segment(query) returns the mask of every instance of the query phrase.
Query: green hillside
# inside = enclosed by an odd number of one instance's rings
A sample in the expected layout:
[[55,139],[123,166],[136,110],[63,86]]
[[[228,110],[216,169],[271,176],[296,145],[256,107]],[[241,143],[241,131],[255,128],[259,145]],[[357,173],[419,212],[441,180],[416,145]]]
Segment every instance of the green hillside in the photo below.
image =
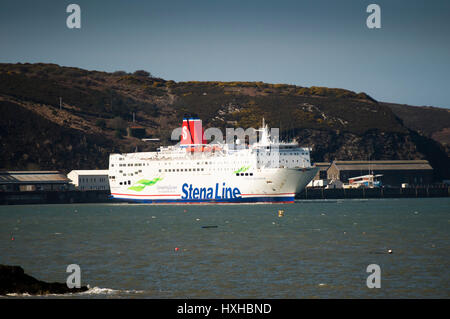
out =
[[[409,122],[410,116],[401,112],[391,104],[379,103],[368,95],[347,90],[321,87],[303,87],[291,85],[256,82],[175,82],[153,77],[146,71],[107,73],[40,63],[36,64],[0,64],[0,106],[3,115],[0,121],[1,169],[52,169],[107,168],[108,153],[152,150],[160,144],[174,144],[170,139],[171,131],[180,125],[184,115],[195,115],[200,117],[206,127],[258,127],[263,116],[271,127],[279,127],[283,138],[296,138],[301,144],[313,147],[312,157],[314,161],[373,159],[428,159],[436,169],[439,177],[450,176],[450,163],[444,147],[433,134],[419,128]],[[126,134],[126,129],[131,126],[139,126],[144,128],[148,137],[161,138],[161,143],[152,144]],[[445,119],[439,125],[443,131],[450,126]],[[136,121],[132,123],[134,113]]]

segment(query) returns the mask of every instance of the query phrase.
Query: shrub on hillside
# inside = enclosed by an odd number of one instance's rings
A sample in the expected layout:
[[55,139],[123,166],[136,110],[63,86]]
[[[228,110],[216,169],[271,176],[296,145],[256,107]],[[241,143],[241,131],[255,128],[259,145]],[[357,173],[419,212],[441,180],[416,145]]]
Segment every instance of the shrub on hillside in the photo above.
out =
[[97,125],[95,126],[99,126],[98,127],[103,129],[106,128],[106,121],[103,119],[98,119],[95,124]]
[[133,74],[133,75],[138,76],[147,77],[151,77],[151,73],[147,71],[143,70],[136,70]]
[[120,117],[116,116],[118,117],[116,117],[110,121],[110,127],[114,129],[115,130],[125,130],[127,126],[127,122]]
[[127,75],[127,72],[120,70],[113,72],[113,75],[116,76],[122,76]]

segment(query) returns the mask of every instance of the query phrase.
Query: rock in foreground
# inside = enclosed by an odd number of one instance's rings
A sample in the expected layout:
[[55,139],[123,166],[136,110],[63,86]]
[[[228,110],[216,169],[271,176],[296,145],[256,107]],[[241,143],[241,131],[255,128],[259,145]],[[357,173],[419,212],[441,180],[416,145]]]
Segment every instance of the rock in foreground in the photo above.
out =
[[24,273],[23,267],[18,266],[0,265],[0,295],[4,295],[12,293],[36,295],[55,294],[59,294],[83,292],[89,289],[85,286],[71,289],[64,283],[49,283],[38,280]]

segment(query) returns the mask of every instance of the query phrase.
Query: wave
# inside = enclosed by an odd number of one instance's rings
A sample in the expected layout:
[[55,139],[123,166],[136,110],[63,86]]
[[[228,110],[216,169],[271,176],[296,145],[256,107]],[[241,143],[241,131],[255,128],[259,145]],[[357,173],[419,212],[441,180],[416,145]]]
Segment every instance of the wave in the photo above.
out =
[[33,295],[26,293],[10,293],[5,295],[8,297],[59,297],[82,296],[88,296],[93,295],[98,296],[105,295],[103,296],[126,295],[141,294],[145,292],[141,290],[125,290],[106,288],[96,287],[90,288],[88,284],[88,290],[83,292],[74,293],[60,294]]
[[94,288],[89,288],[87,291],[74,294],[75,295],[107,295],[126,294],[140,294],[145,292],[141,290],[119,290],[108,288],[92,287]]

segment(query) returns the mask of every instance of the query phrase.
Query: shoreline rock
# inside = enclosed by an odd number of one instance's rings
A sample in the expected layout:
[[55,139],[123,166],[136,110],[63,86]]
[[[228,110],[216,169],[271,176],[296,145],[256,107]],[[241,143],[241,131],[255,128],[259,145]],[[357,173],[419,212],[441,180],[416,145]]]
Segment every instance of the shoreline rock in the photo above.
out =
[[49,283],[36,279],[29,275],[25,274],[23,268],[19,266],[0,265],[0,295],[5,295],[13,293],[22,294],[38,295],[74,293],[83,292],[88,290],[88,286],[83,286],[79,288],[73,288],[71,289],[67,287],[66,283],[56,283],[58,282]]

